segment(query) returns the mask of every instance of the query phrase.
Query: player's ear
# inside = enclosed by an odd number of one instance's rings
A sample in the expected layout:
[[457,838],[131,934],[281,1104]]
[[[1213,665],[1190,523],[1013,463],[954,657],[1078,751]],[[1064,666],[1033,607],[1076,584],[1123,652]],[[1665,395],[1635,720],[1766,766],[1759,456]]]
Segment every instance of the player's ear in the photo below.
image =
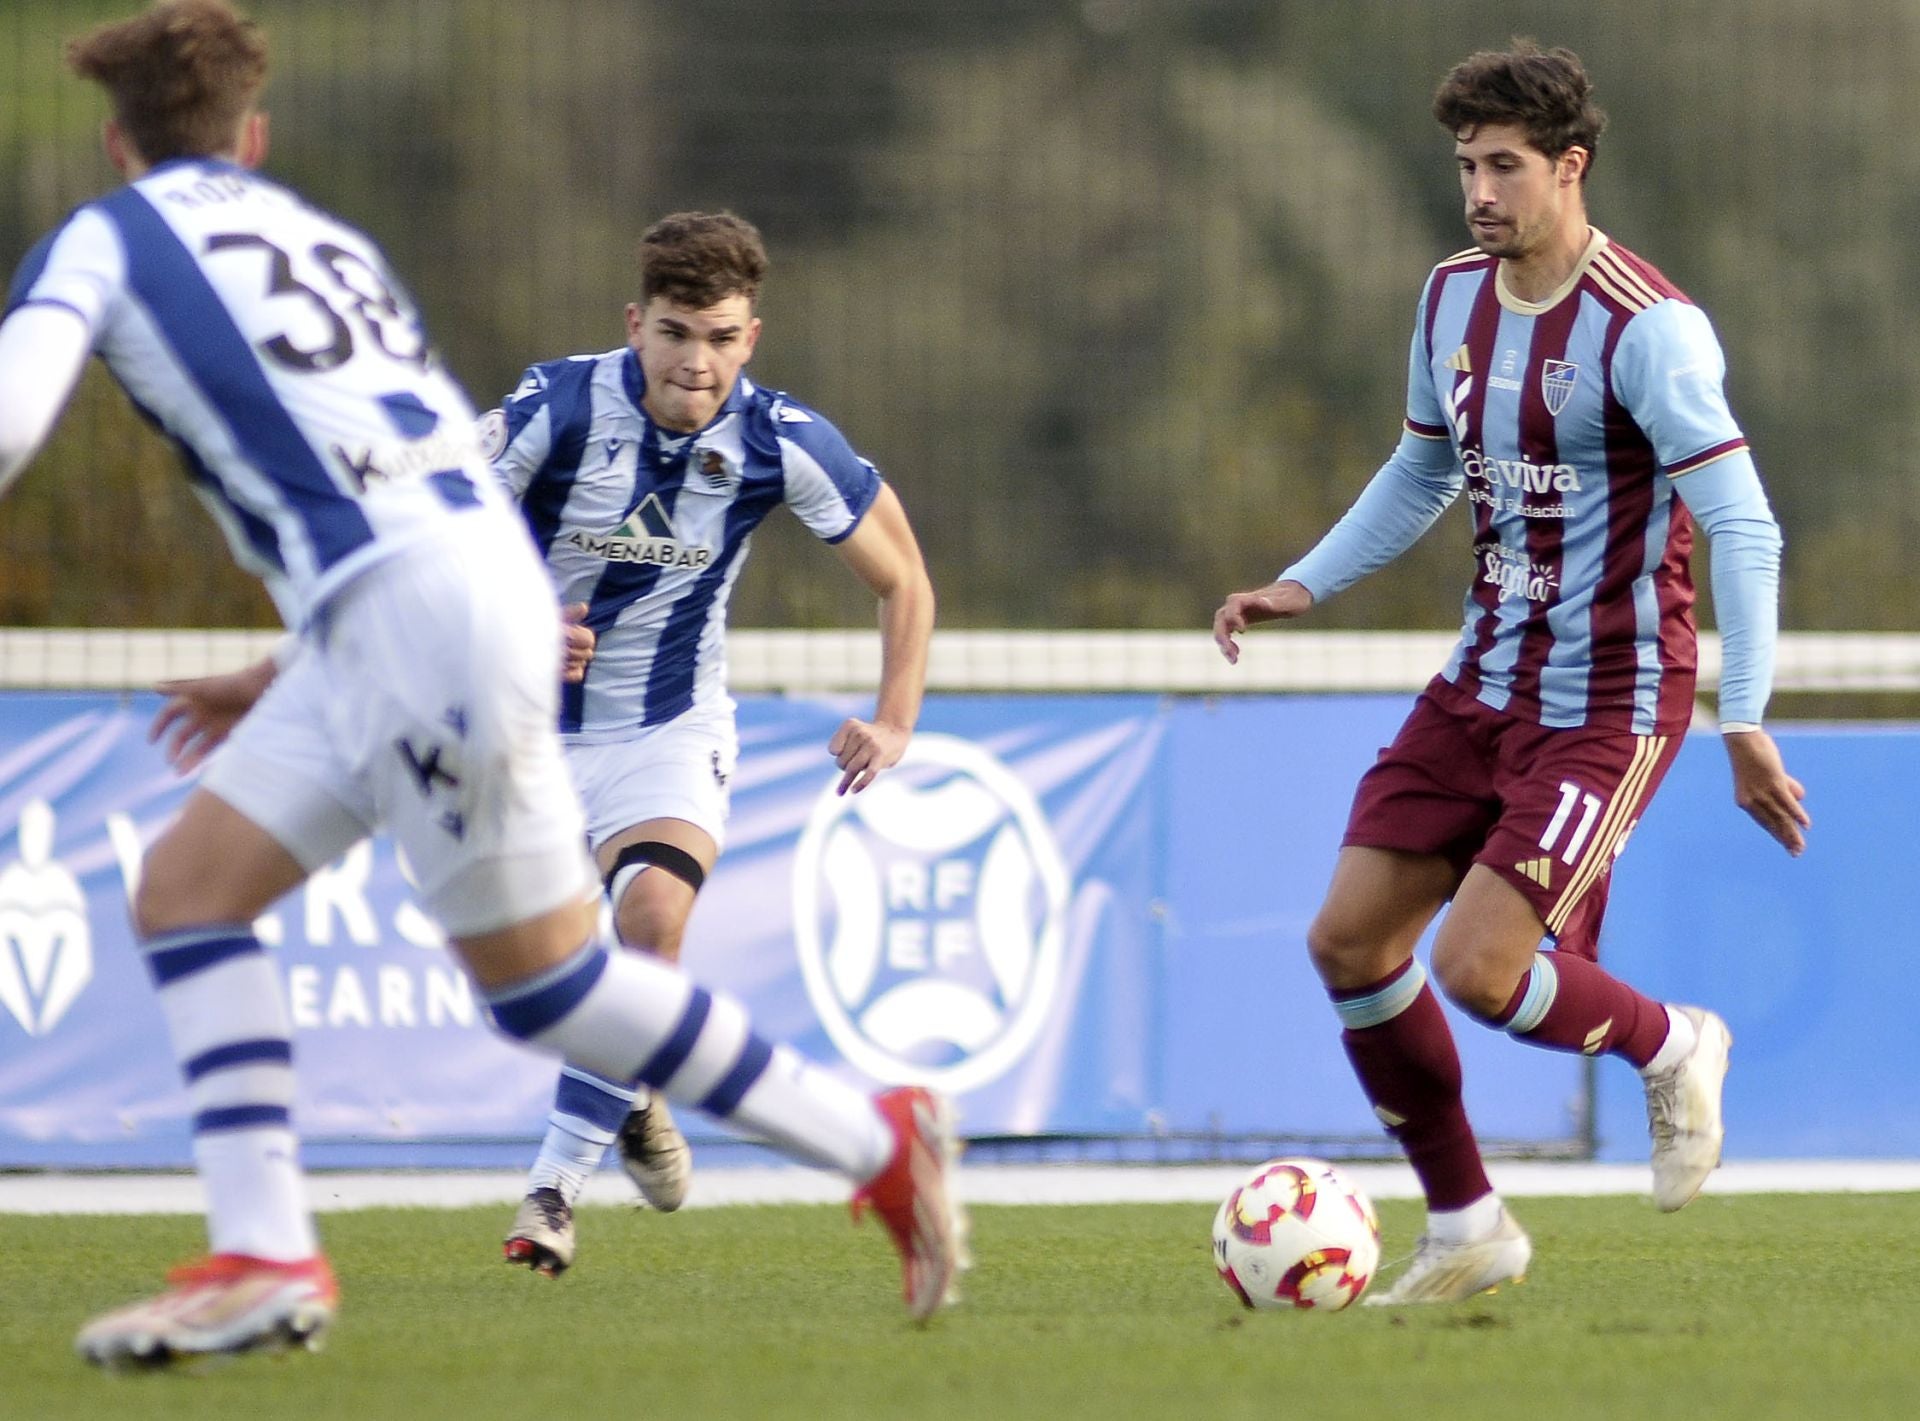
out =
[[131,177],[134,164],[132,145],[119,125],[112,117],[102,123],[102,146],[111,165],[123,177]]
[[236,160],[241,167],[251,169],[260,167],[265,161],[269,147],[269,121],[266,112],[256,110],[250,112],[244,120],[236,153]]
[[748,324],[745,333],[746,358],[750,359],[756,347],[762,324],[760,319],[756,316]]
[[1579,185],[1591,161],[1590,151],[1584,147],[1576,145],[1568,148],[1561,156],[1559,162],[1562,183],[1568,185]]

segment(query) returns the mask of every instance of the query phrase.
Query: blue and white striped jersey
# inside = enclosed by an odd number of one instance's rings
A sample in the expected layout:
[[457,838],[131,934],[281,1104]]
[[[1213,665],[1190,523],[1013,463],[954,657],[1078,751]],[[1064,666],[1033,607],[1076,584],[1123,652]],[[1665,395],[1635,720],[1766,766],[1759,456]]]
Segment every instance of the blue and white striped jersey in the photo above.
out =
[[220,524],[239,564],[262,577],[288,625],[299,628],[356,574],[441,526],[451,512],[507,506],[482,470],[470,403],[454,381],[439,368],[414,306],[371,239],[268,180],[222,160],[174,161],[79,209],[29,253],[10,288],[6,312],[34,303],[66,307],[87,323],[95,349],[144,415],[177,443],[199,496]]
[[785,502],[817,537],[834,544],[851,535],[880,491],[881,476],[824,417],[779,392],[758,387],[743,374],[713,420],[696,434],[678,434],[658,428],[642,409],[643,374],[635,352],[621,349],[533,365],[511,397],[483,423],[483,442],[497,474],[516,498],[565,603],[584,602],[598,643],[584,683],[563,687],[561,730],[570,741],[604,740],[670,720],[697,705],[727,704],[724,639],[727,604],[754,530],[773,507]]

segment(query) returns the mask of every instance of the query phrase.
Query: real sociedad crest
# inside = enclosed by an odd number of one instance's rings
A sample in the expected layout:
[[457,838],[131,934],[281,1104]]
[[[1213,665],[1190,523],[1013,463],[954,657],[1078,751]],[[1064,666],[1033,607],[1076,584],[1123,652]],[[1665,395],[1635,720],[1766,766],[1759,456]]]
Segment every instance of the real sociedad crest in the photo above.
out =
[[898,766],[858,796],[838,796],[829,777],[797,845],[793,926],[807,993],[829,1036],[848,1062],[877,1081],[921,1083],[963,1093],[1001,1077],[1030,1050],[1056,1002],[1063,960],[1071,880],[1051,829],[1031,791],[995,755],[953,735],[920,734]]
[[1544,360],[1542,368],[1542,391],[1548,414],[1556,416],[1565,408],[1575,387],[1579,371],[1578,364],[1554,360]]

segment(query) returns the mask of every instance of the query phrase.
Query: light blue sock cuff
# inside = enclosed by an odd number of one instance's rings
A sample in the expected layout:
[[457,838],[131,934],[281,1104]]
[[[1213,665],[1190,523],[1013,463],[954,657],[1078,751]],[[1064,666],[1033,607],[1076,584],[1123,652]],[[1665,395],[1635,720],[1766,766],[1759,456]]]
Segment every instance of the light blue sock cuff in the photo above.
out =
[[1424,987],[1427,979],[1424,969],[1416,960],[1400,977],[1376,991],[1365,996],[1335,1001],[1335,1009],[1344,1027],[1350,1030],[1358,1030],[1380,1025],[1394,1018],[1411,1006]]
[[1544,1019],[1557,995],[1558,973],[1550,955],[1537,952],[1530,972],[1527,989],[1518,1008],[1505,1028],[1511,1034],[1519,1035],[1534,1030]]

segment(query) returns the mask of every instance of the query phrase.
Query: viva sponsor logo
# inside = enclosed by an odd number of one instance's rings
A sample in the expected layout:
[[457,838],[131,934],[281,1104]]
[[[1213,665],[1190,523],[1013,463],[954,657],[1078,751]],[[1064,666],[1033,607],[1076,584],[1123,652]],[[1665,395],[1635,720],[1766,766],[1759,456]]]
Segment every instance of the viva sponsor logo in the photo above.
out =
[[1468,479],[1496,487],[1505,487],[1528,493],[1578,493],[1582,486],[1577,467],[1566,463],[1540,464],[1523,459],[1507,459],[1488,456],[1479,448],[1467,447],[1460,452],[1461,465]]

